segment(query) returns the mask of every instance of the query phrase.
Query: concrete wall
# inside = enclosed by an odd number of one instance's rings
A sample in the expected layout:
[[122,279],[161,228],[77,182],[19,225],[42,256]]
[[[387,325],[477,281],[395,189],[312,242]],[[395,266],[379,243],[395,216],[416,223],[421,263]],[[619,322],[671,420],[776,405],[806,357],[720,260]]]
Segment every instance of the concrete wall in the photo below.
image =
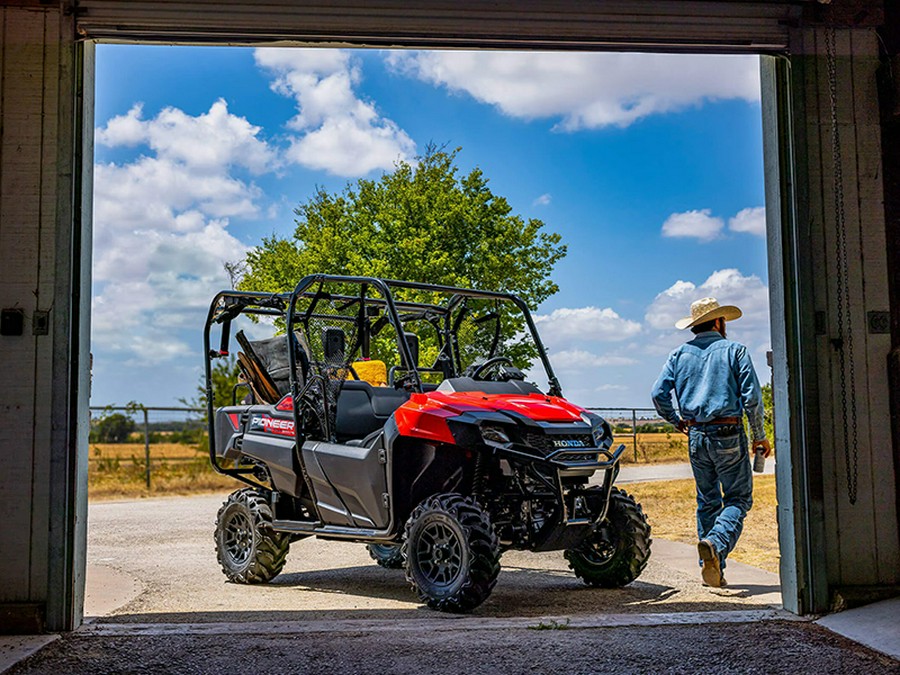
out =
[[79,280],[81,269],[72,263],[83,239],[73,224],[80,221],[81,166],[75,164],[81,128],[76,86],[80,52],[73,43],[74,27],[58,7],[0,7],[0,219],[0,309],[22,309],[25,318],[23,335],[0,335],[0,459],[0,545],[3,561],[0,585],[0,626],[8,622],[61,629],[80,620],[80,608],[59,590],[77,585],[84,566],[73,543],[84,538],[84,500],[81,494],[81,519],[76,518],[83,471],[78,468],[77,438],[87,432],[78,414],[79,394],[84,406],[87,401],[87,385],[77,381],[80,356],[87,343],[86,326],[77,320],[89,295],[89,277]]

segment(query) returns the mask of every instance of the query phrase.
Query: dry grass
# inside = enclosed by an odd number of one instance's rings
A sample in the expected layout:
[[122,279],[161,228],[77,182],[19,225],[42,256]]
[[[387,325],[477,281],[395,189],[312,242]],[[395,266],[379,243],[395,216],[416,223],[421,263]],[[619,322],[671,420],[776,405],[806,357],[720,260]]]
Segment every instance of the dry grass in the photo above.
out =
[[[653,536],[691,544],[697,543],[695,514],[696,502],[694,480],[689,479],[674,481],[638,483],[628,484],[625,488],[641,503],[653,529]],[[729,558],[772,572],[777,573],[779,559],[776,510],[775,480],[773,475],[754,476],[754,505],[745,520],[743,532],[736,548]]]
[[[151,489],[146,488],[144,449],[143,443],[106,444],[91,444],[89,471],[89,497],[95,500],[190,494],[225,491],[238,488],[237,480],[217,473],[210,467],[207,454],[195,446],[172,443],[151,443]],[[674,481],[630,484],[626,487],[642,504],[652,524],[654,536],[689,543],[696,543],[695,516],[695,495],[693,479]],[[774,475],[754,477],[754,507],[748,515],[739,545],[732,555],[734,559],[777,573],[778,556]],[[646,433],[638,435],[638,463],[651,463],[687,461],[686,437],[680,434]],[[615,445],[625,443],[627,448],[623,457],[626,463],[634,463],[633,438],[629,435],[617,436]]]
[[[143,442],[135,443],[90,443],[90,459],[95,460],[117,458],[121,460],[127,460],[136,457],[142,461],[145,455],[145,447]],[[150,443],[151,458],[155,459],[174,458],[194,458],[201,455],[206,456],[206,452],[195,445],[191,445],[180,443]]]
[[623,455],[623,463],[659,463],[688,461],[687,437],[678,432],[670,433],[637,433],[637,460],[635,460],[635,447],[634,436],[630,434],[620,434],[614,435],[613,448],[623,443],[627,448]]
[[217,473],[211,468],[207,453],[191,445],[168,443],[151,444],[151,488],[146,487],[145,449],[143,443],[107,444],[92,444],[88,471],[89,499],[95,500],[149,497],[153,496],[195,494],[235,489],[239,485],[234,479]]

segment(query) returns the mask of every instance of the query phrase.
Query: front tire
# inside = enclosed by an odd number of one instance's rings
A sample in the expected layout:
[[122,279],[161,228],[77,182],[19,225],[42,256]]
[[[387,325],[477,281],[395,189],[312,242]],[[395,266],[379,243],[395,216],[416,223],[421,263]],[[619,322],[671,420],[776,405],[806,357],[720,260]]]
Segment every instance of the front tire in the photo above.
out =
[[565,551],[564,555],[575,574],[590,586],[605,588],[619,588],[635,580],[646,567],[651,551],[651,528],[639,504],[624,491],[614,487],[611,492],[606,520],[592,532],[579,547]]
[[218,511],[215,537],[217,558],[228,580],[235,583],[250,584],[268,582],[280,573],[285,564],[290,544],[290,535],[277,532],[272,529],[273,516],[266,493],[252,488],[245,488],[233,492]]
[[454,494],[443,494],[428,498],[414,510],[406,525],[403,552],[406,563],[406,577],[421,600],[431,608],[441,611],[459,613],[470,611],[481,604],[490,595],[499,575],[499,542],[486,512],[472,498]]
[[402,546],[399,544],[394,545],[390,544],[368,544],[367,549],[371,557],[376,561],[379,566],[390,569],[399,569],[403,568],[403,559]]

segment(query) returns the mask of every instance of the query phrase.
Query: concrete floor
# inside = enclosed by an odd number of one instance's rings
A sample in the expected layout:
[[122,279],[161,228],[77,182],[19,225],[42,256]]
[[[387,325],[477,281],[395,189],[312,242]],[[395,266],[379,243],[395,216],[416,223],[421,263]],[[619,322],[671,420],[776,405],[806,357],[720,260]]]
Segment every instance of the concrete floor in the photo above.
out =
[[[222,495],[91,504],[86,615],[93,617],[85,627],[56,641],[11,669],[9,673],[153,673],[336,672],[372,673],[679,672],[702,670],[737,672],[899,673],[898,662],[779,610],[778,576],[735,563],[728,565],[729,588],[715,591],[701,586],[694,547],[661,540],[654,541],[651,561],[641,578],[624,589],[610,591],[585,588],[568,570],[561,554],[508,552],[502,559],[503,571],[491,598],[471,615],[460,617],[435,613],[419,605],[399,571],[377,568],[362,545],[308,540],[293,544],[286,569],[271,585],[241,586],[226,583],[215,561],[212,537],[215,517]],[[3,669],[3,644],[0,640],[0,673]]]
[[[420,616],[424,611],[399,570],[386,570],[374,564],[363,545],[306,538],[293,544],[284,571],[269,585],[244,586],[226,583],[215,558],[213,543],[214,520],[223,495],[185,498],[100,503],[91,505],[88,553],[89,563],[86,614],[117,622],[188,622],[250,620],[308,620],[389,618],[396,620]],[[639,580],[620,590],[589,589],[570,572],[561,552],[536,553],[509,551],[501,558],[502,572],[491,597],[473,613],[480,617],[530,617],[608,613],[662,613],[759,609],[780,605],[777,576],[739,563],[728,564],[729,588],[714,590],[702,587],[695,547],[662,540],[654,542],[651,561]]]
[[319,631],[297,631],[286,625],[274,632],[254,631],[255,624],[227,624],[199,632],[196,623],[166,634],[144,633],[135,626],[120,623],[115,636],[82,631],[64,637],[10,670],[11,675],[57,675],[80,673],[228,674],[263,673],[457,674],[582,673],[791,673],[897,675],[898,663],[809,622],[755,621],[748,623],[717,623],[715,614],[707,623],[598,627],[535,621],[527,626],[469,624],[470,618],[442,620],[449,627],[435,631],[434,618],[391,625],[392,621],[378,621],[376,625],[323,625]]

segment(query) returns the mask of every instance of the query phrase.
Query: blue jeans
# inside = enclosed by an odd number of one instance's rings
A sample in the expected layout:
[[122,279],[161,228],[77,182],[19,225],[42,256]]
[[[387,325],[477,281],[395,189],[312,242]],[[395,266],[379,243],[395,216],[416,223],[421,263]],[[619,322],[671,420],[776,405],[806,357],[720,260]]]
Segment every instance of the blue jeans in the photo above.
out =
[[692,426],[689,431],[690,460],[696,484],[697,502],[697,524],[698,538],[710,540],[717,552],[724,569],[727,556],[734,548],[742,531],[743,521],[752,504],[752,477],[747,438],[742,425],[710,425]]

